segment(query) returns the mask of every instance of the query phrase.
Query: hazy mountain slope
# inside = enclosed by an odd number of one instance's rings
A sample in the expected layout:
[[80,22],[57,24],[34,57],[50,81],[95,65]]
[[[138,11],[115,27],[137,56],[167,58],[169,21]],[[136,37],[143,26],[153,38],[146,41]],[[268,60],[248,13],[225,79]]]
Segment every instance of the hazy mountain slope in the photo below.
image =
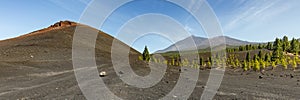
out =
[[[224,45],[224,44],[228,46],[236,46],[250,44],[252,43],[250,42],[240,40],[225,36],[221,36],[212,38],[211,39],[199,37],[194,36],[190,36],[192,37],[189,37],[174,44],[165,49],[157,51],[156,53],[160,53],[172,51],[177,51],[177,48],[182,48],[183,51],[192,50],[193,43],[191,43],[187,40],[193,38],[198,49],[204,49],[210,47],[210,43],[218,43],[218,45]],[[226,43],[221,43],[222,39],[225,39]]]

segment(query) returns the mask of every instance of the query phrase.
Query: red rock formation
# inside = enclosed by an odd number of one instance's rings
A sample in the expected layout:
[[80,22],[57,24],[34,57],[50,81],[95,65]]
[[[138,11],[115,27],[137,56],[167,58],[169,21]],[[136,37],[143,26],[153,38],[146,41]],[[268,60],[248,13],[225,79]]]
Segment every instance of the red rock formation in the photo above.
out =
[[61,21],[59,22],[58,22],[53,25],[52,25],[49,27],[47,28],[54,28],[61,27],[65,27],[70,26],[77,25],[77,23],[69,21]]
[[40,30],[34,31],[28,34],[22,35],[18,37],[5,40],[0,40],[2,41],[13,40],[19,38],[21,38],[29,36],[36,35],[42,33],[43,33],[54,30],[65,28],[78,25],[76,22],[69,21],[65,20],[67,21],[60,21],[46,28]]
[[72,26],[76,26],[78,24],[75,22],[69,21],[65,20],[67,21],[61,21],[56,23],[52,25],[47,28],[46,28],[32,32],[29,34],[26,35],[31,35],[45,32],[49,31],[63,28]]

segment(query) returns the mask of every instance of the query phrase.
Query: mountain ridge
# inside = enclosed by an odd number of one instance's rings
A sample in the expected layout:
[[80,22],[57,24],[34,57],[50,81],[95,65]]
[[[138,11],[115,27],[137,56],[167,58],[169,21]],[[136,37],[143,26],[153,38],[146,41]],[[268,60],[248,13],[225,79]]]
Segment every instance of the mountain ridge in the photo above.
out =
[[[255,44],[254,42],[250,42],[237,39],[227,36],[217,36],[212,38],[208,38],[200,37],[192,35],[184,39],[177,42],[166,48],[165,49],[156,51],[155,53],[163,53],[173,51],[178,51],[177,48],[181,48],[181,51],[186,51],[193,50],[192,47],[193,49],[195,45],[192,45],[194,44],[189,42],[191,42],[190,39],[193,39],[196,46],[198,50],[201,49],[205,49],[209,47],[210,47],[210,43],[214,43],[218,44],[215,46],[223,45],[232,46],[236,46],[250,44]],[[221,43],[223,38],[224,40],[225,39],[226,44],[222,43]]]

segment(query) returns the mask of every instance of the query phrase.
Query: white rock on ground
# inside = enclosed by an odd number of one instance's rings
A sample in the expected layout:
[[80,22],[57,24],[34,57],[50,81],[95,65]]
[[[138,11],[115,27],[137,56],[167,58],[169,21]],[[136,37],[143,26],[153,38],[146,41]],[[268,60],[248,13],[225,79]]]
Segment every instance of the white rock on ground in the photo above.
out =
[[101,71],[99,75],[101,76],[99,77],[103,77],[107,75],[108,74],[104,71]]

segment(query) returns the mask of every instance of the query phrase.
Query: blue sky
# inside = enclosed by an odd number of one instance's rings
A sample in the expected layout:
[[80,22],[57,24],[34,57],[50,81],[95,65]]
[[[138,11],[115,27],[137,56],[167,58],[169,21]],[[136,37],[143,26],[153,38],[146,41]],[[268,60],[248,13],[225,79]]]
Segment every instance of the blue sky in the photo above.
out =
[[[208,2],[217,15],[225,35],[242,40],[260,42],[272,41],[276,37],[282,37],[285,35],[292,37],[300,38],[300,30],[299,26],[300,20],[300,0],[208,0]],[[14,37],[47,27],[52,24],[58,21],[63,20],[79,21],[79,19],[84,10],[87,6],[90,0],[3,0],[0,4],[1,19],[0,20],[0,40]],[[205,37],[206,36],[202,29],[197,27],[199,25],[187,12],[172,4],[159,0],[138,0],[138,1],[123,6],[118,9],[110,16],[108,21],[100,29],[112,35],[117,37],[118,30],[125,22],[142,14],[151,13],[157,13],[169,16],[180,23],[189,32],[194,35]],[[143,49],[144,45],[147,45],[151,52],[167,47],[172,43],[184,38],[187,36],[176,35],[173,41],[165,37],[160,36],[156,34],[151,34],[140,38],[135,41],[136,42],[130,44],[136,49],[140,51]],[[144,19],[142,21],[144,26],[139,26],[146,28],[152,25],[154,19],[148,21]],[[138,29],[134,29],[137,33],[146,29],[140,28]],[[179,32],[175,29],[168,32],[172,33]],[[164,25],[165,27],[169,25]]]

